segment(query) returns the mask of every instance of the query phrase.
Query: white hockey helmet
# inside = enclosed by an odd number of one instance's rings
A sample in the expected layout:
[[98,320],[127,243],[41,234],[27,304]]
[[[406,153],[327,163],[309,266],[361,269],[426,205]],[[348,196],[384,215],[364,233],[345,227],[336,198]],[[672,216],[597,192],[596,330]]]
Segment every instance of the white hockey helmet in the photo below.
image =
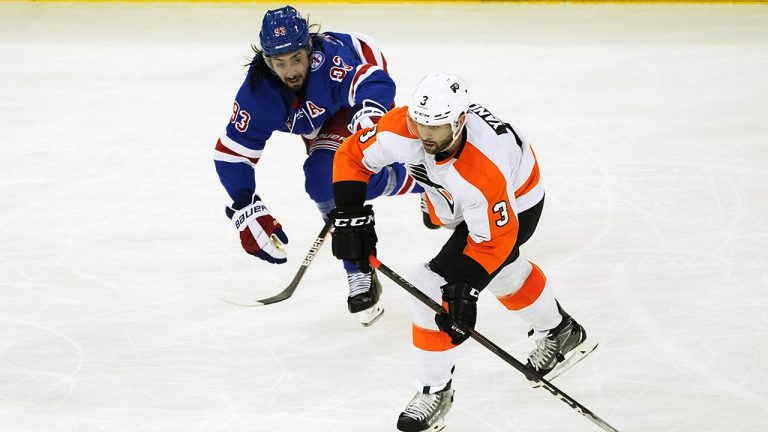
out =
[[467,113],[469,105],[468,93],[466,83],[458,76],[440,72],[435,72],[424,77],[415,91],[408,109],[409,115],[414,122],[429,126],[451,125],[454,138],[458,136],[464,125],[460,120],[462,114]]

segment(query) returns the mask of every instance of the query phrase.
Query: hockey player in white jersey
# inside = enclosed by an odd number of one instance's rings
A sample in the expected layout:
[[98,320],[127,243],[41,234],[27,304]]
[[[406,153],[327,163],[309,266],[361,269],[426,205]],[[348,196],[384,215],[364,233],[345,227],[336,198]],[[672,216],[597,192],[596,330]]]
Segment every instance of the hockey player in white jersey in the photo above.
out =
[[589,352],[586,331],[559,305],[540,267],[520,256],[520,246],[529,240],[537,225],[543,208],[544,192],[536,159],[530,144],[514,129],[478,104],[469,104],[466,84],[456,76],[434,72],[421,81],[409,106],[394,109],[382,117],[377,126],[359,131],[343,142],[334,161],[334,195],[337,208],[329,214],[334,221],[333,250],[338,258],[364,262],[374,250],[377,241],[372,206],[364,205],[367,178],[394,161],[404,163],[412,177],[425,189],[428,209],[433,223],[453,230],[451,237],[431,261],[420,266],[410,278],[413,284],[443,306],[448,312],[437,315],[414,298],[412,303],[413,319],[412,331],[420,389],[399,416],[397,428],[406,432],[442,430],[453,399],[451,384],[456,355],[455,347],[466,340],[477,319],[478,294],[486,288],[508,309],[528,322],[532,328],[528,335],[536,343],[525,366],[550,380]]

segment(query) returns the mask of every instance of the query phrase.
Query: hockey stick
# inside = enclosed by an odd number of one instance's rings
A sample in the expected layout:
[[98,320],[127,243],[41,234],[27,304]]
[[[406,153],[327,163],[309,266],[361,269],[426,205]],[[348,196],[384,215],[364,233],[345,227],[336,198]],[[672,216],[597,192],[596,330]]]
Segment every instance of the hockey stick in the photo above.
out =
[[[529,380],[537,382],[540,386],[600,427],[603,431],[616,432],[620,432],[585,407],[563,392],[546,380],[525,367],[522,363],[506,352],[475,330],[470,328],[470,336],[485,347],[526,376]],[[444,313],[445,311],[439,304],[392,270],[379,261],[375,256],[371,255],[369,258],[370,265],[379,271],[403,288],[436,313]]]
[[333,224],[330,219],[325,224],[310,248],[296,274],[288,286],[279,293],[273,296],[264,299],[256,300],[252,303],[240,303],[224,299],[222,300],[233,305],[251,307],[267,305],[283,301],[291,297],[309,266],[322,245]]

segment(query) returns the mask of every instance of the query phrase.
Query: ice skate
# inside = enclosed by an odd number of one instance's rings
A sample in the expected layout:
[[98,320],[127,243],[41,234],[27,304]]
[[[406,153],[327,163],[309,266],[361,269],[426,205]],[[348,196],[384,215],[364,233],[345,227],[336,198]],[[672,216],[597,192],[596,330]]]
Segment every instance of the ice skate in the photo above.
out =
[[379,304],[382,288],[374,271],[372,269],[371,273],[353,272],[347,274],[349,289],[349,295],[347,300],[349,312],[358,315],[361,324],[366,327],[371,325],[380,318],[384,311],[383,307]]
[[[537,341],[537,346],[529,355],[526,367],[535,372],[548,381],[553,379],[577,363],[589,354],[597,347],[597,343],[587,341],[587,334],[583,327],[576,322],[573,318],[562,309],[558,302],[558,309],[563,317],[560,324],[546,333],[542,338]],[[537,382],[531,381],[533,387],[540,386]],[[529,333],[529,337],[534,334],[533,329]]]
[[428,206],[426,200],[426,194],[421,192],[420,197],[420,205],[422,213],[423,220],[422,221],[425,227],[432,230],[441,228],[439,227],[441,226],[433,224],[430,215]]
[[399,416],[397,424],[397,430],[405,432],[435,432],[442,431],[445,427],[445,415],[451,410],[454,394],[454,390],[450,388],[450,382],[446,389],[433,394],[418,392],[409,403],[403,412]]

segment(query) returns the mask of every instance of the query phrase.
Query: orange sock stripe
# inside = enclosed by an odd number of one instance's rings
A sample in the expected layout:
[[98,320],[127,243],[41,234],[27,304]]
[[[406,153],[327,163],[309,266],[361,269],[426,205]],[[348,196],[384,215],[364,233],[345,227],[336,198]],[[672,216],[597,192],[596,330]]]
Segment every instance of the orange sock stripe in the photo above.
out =
[[417,348],[427,351],[446,351],[454,347],[448,335],[442,331],[425,329],[414,324],[412,326],[413,345]]
[[531,263],[532,267],[531,272],[519,290],[511,294],[497,298],[508,310],[520,310],[533,304],[540,296],[546,284],[546,277],[537,265]]

